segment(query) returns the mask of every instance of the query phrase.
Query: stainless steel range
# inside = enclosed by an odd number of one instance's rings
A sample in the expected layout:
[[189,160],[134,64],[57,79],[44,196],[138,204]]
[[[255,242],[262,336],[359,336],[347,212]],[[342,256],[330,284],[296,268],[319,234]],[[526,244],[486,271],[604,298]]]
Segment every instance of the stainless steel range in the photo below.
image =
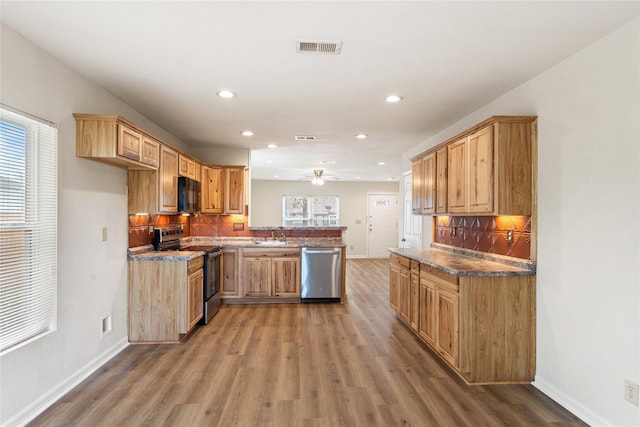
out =
[[213,245],[197,245],[180,247],[180,239],[183,233],[182,226],[169,226],[154,229],[154,238],[153,243],[155,251],[168,251],[172,250],[187,251],[198,251],[204,253],[204,299],[203,303],[204,307],[204,314],[200,324],[207,324],[218,311],[221,304],[220,286],[221,280],[221,247]]

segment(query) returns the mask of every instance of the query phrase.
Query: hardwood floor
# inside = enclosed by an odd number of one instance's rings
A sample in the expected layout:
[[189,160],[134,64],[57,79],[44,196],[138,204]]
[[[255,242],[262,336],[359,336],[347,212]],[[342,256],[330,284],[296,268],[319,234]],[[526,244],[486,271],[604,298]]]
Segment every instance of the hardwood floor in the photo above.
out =
[[350,259],[347,263],[348,304],[300,304],[224,305],[209,325],[199,327],[184,343],[169,345],[131,345],[33,421],[30,426],[497,426],[581,426],[585,424],[530,385],[467,386],[434,357],[397,319],[388,305],[388,260]]

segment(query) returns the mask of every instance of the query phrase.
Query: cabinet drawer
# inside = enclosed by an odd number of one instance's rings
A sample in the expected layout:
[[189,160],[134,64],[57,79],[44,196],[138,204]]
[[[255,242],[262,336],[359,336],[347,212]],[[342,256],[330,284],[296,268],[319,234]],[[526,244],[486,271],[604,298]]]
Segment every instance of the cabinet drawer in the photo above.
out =
[[458,292],[459,288],[459,279],[457,276],[446,273],[442,271],[426,265],[422,265],[420,274],[421,280],[425,280],[439,285],[440,286],[453,292]]
[[188,262],[188,269],[189,275],[198,269],[202,268],[204,264],[204,258],[205,257],[201,256],[200,257],[193,259]]
[[278,249],[256,248],[243,248],[243,255],[246,257],[300,257],[300,248]]
[[409,269],[411,264],[410,265],[411,260],[408,258],[397,255],[392,253],[391,255],[390,253],[390,264],[402,267]]

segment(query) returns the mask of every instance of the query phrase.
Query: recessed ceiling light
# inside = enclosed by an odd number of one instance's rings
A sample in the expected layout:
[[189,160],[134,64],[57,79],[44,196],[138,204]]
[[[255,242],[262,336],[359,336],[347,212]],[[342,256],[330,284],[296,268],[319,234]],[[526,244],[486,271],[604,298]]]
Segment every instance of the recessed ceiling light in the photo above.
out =
[[362,178],[359,176],[357,176],[356,179],[358,179],[358,180]]
[[366,139],[368,135],[361,133],[360,133],[355,136],[358,139]]
[[226,98],[232,98],[236,96],[237,95],[233,92],[228,90],[224,90],[217,92],[217,94],[219,97]]
[[267,160],[266,163],[271,164],[272,162],[272,160]]
[[244,136],[253,136],[254,134],[253,132],[249,130],[246,130],[241,132],[241,134]]
[[279,147],[275,144],[268,144],[267,147],[272,149],[275,148]]
[[403,98],[401,96],[397,95],[390,95],[386,97],[386,102],[391,103],[395,103],[401,101]]
[[385,165],[386,163],[382,161],[377,163],[379,165]]
[[279,175],[274,175],[274,178],[279,178]]
[[334,164],[337,162],[334,160],[321,160],[320,163],[323,164]]

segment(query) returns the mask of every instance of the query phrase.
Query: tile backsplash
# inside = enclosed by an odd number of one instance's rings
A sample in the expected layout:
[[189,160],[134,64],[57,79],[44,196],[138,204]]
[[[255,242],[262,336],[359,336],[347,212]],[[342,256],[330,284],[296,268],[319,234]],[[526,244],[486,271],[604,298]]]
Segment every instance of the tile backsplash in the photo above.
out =
[[129,215],[129,248],[151,244],[153,241],[153,228],[162,226],[183,224],[185,237],[190,236],[189,217],[180,215]]
[[[153,228],[183,223],[184,229],[183,237],[195,236],[218,237],[238,237],[261,238],[271,238],[271,230],[249,230],[248,223],[248,215],[193,215],[189,216],[175,215],[129,215],[129,248],[151,244],[153,240]],[[295,238],[303,238],[308,237],[321,238],[342,237],[342,230],[286,230],[286,237]],[[276,229],[275,235],[278,239],[283,231]],[[234,224],[241,224],[241,230],[234,229]]]
[[[531,256],[531,218],[527,216],[435,216],[434,242],[457,247],[529,260]],[[512,241],[509,243],[509,231],[512,235]]]

